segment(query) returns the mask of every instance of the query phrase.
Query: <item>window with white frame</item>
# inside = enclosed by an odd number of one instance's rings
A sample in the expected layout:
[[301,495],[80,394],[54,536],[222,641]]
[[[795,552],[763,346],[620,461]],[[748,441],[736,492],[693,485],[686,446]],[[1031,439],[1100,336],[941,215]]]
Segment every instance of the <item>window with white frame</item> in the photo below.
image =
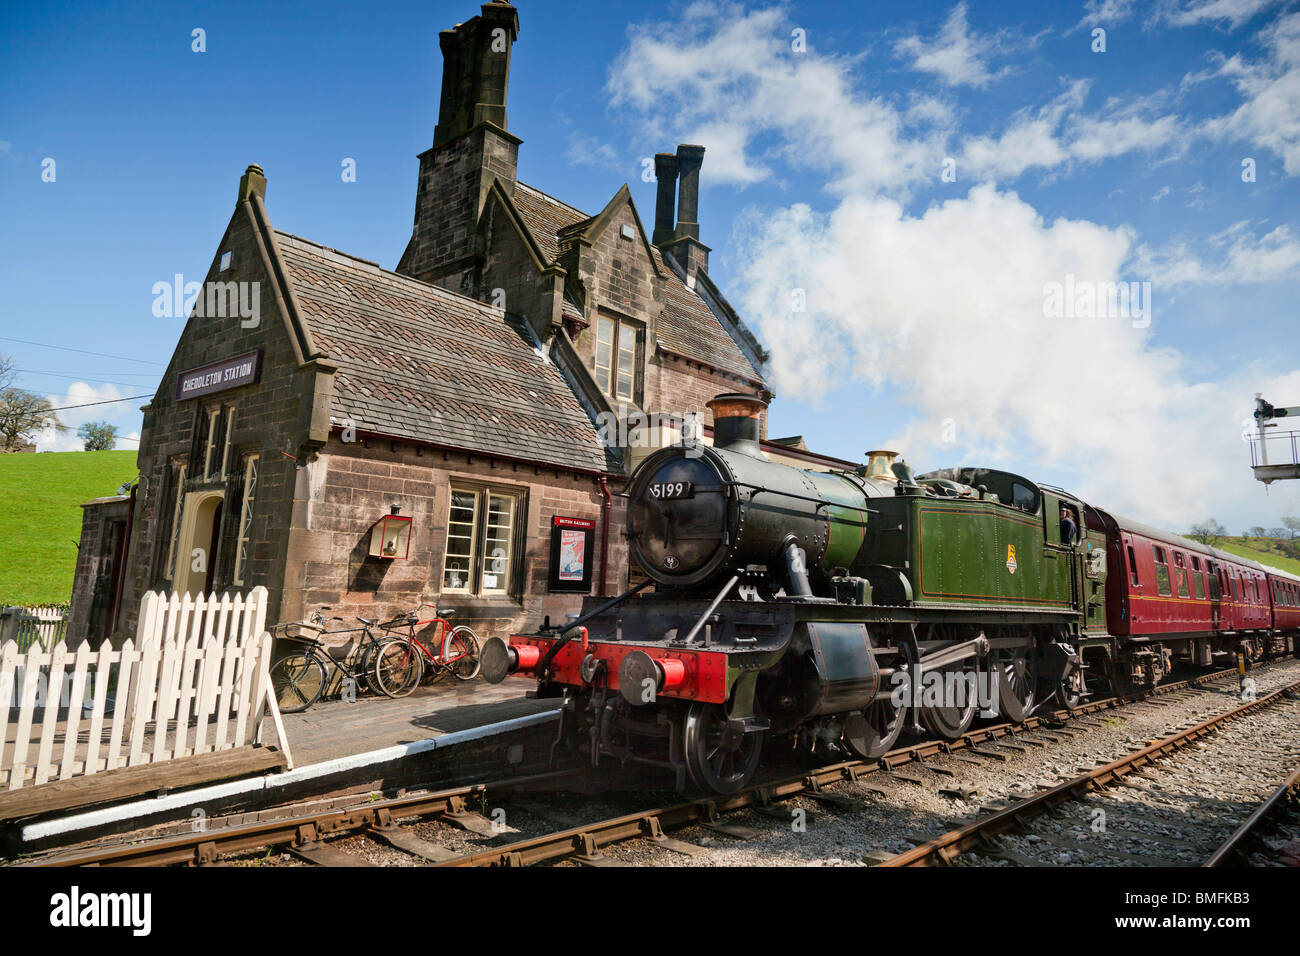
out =
[[596,375],[600,388],[613,397],[635,401],[636,380],[637,376],[639,328],[635,323],[602,315],[597,317]]
[[219,453],[218,445],[219,423],[221,410],[219,406],[208,409],[208,419],[203,468],[201,478],[207,478],[213,476],[213,466]]
[[224,480],[229,476],[229,468],[235,419],[235,405],[227,405],[224,410],[224,434],[220,466],[220,478]]
[[257,488],[259,456],[254,454],[247,457],[244,466],[243,487],[235,552],[235,565],[232,583],[242,587],[248,563],[250,540],[250,531]]
[[442,591],[481,595],[496,595],[509,593],[513,581],[515,556],[515,533],[520,497],[517,493],[497,489],[452,486],[450,498],[442,586]]

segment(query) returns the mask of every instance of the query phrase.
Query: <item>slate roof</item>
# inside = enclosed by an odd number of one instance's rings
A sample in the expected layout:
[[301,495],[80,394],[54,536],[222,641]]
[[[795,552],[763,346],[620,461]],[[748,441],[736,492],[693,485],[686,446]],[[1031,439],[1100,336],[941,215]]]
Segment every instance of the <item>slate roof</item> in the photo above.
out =
[[564,377],[546,357],[524,324],[482,303],[399,274],[276,229],[276,241],[303,320],[320,348],[338,364],[331,415],[340,422],[351,417],[357,430],[589,471],[607,471],[607,457],[593,426]]
[[591,218],[586,214],[522,182],[517,182],[513,200],[521,216],[533,235],[549,263],[555,262],[559,254],[558,234],[562,229]]
[[665,306],[656,327],[657,335],[665,348],[677,354],[698,360],[749,379],[757,380],[761,377],[741,351],[734,340],[702,298],[687,286],[664,260],[659,249],[652,247],[654,255],[669,278],[664,287]]
[[[657,335],[665,348],[677,354],[753,380],[762,378],[703,299],[686,285],[665,261],[659,249],[651,246],[657,264],[665,277],[665,306],[657,324]],[[558,233],[565,228],[590,220],[590,216],[527,184],[518,181],[513,197],[517,209],[549,262],[554,262],[559,254]]]

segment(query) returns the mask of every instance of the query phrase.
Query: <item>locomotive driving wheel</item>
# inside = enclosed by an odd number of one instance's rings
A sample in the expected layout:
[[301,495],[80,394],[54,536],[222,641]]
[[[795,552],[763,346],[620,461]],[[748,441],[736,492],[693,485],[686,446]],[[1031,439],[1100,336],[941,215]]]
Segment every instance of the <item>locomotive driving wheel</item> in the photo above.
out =
[[683,741],[687,767],[692,780],[700,789],[721,793],[735,793],[747,784],[757,768],[761,752],[763,731],[743,733],[730,728],[725,710],[720,705],[697,702],[690,706],[683,724]]
[[895,706],[888,698],[875,701],[861,711],[850,714],[844,720],[843,742],[853,754],[862,759],[871,760],[880,758],[894,746],[904,727],[907,708]]
[[954,703],[949,706],[919,706],[919,723],[931,734],[949,740],[958,739],[971,727],[978,708],[978,696],[970,676],[977,673],[973,658],[964,662],[945,668],[939,673],[944,679],[944,697],[948,694],[948,688],[954,684],[949,675],[955,670],[964,676],[960,688],[952,687],[962,698],[954,697]]
[[1065,676],[1059,683],[1055,692],[1057,702],[1065,709],[1072,710],[1078,707],[1085,689],[1085,683],[1084,672],[1081,666],[1076,665],[1070,668]]
[[1035,657],[1029,647],[1014,647],[993,650],[988,657],[988,672],[996,677],[1001,713],[1011,723],[1021,723],[1032,711],[1035,703],[1038,677]]

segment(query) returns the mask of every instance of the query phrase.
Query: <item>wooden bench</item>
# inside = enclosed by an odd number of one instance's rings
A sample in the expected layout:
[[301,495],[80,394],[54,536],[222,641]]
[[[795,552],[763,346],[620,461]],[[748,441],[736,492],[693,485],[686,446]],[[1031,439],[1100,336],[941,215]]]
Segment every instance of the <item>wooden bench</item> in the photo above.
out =
[[274,746],[244,746],[235,748],[117,769],[0,792],[0,824],[23,818],[74,809],[78,810],[191,787],[284,770],[287,764],[283,753]]

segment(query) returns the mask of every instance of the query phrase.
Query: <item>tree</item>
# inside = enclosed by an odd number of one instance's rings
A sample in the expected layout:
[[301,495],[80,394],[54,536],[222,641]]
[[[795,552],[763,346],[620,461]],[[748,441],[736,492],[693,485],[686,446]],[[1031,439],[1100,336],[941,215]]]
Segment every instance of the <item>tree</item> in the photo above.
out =
[[0,391],[7,389],[12,383],[16,373],[13,358],[4,353],[0,353]]
[[105,421],[84,423],[78,430],[77,435],[84,440],[84,451],[95,451],[110,450],[115,447],[117,438],[117,427]]
[[1249,533],[1251,537],[1262,538],[1266,536],[1266,529],[1261,526],[1254,526],[1249,529]]
[[0,451],[15,451],[24,444],[34,441],[36,433],[48,428],[60,432],[68,430],[59,420],[48,399],[22,389],[7,387],[0,391]]
[[1290,533],[1288,537],[1295,538],[1300,532],[1300,518],[1289,516],[1282,519],[1284,525]]
[[1214,545],[1227,534],[1226,529],[1214,519],[1210,518],[1193,526],[1191,530],[1190,535],[1193,539],[1205,545]]

